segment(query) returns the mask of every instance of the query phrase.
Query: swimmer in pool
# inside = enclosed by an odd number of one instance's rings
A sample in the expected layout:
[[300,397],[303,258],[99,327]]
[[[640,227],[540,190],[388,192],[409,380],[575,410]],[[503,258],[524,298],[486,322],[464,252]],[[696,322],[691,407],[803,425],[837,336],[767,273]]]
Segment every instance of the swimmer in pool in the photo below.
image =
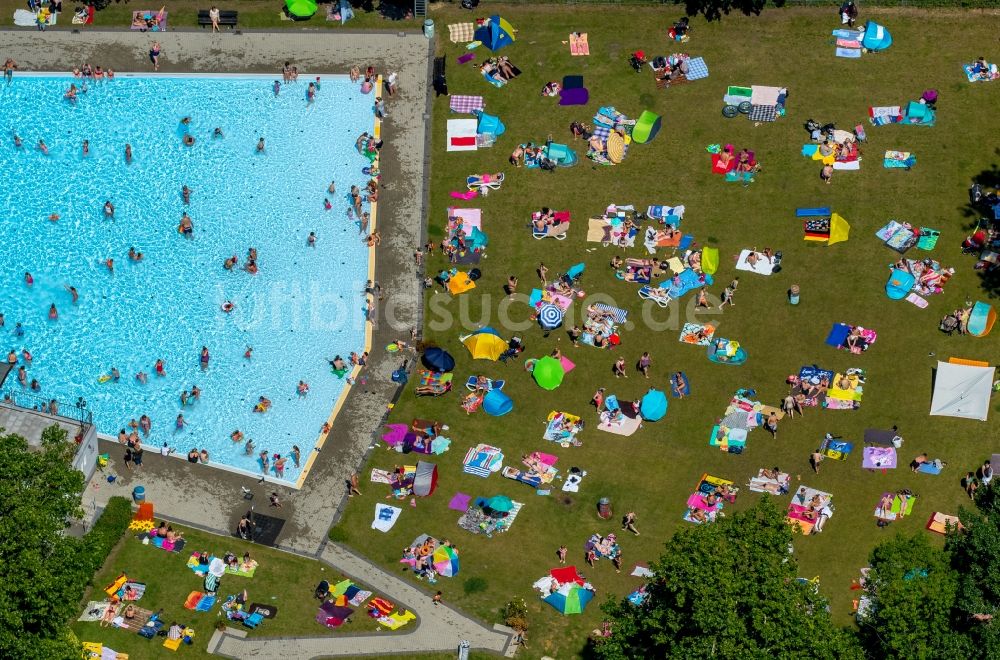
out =
[[115,209],[114,205],[107,199],[103,208],[105,216],[110,218],[114,218]]
[[278,97],[280,93],[281,88],[281,84],[280,81],[275,80],[272,87],[273,91],[275,97]]
[[114,274],[114,260],[113,258],[109,258],[105,260],[104,264],[108,270],[111,274]]
[[89,155],[89,142],[88,140],[84,140],[82,144],[82,155],[85,157]]
[[328,188],[328,193],[332,195],[334,195],[336,191],[335,182],[336,181],[331,181],[331,182]]
[[330,210],[332,209],[332,205],[328,198],[324,198],[324,202],[323,202],[325,210],[329,211]]
[[315,247],[317,238],[315,232],[310,232],[308,237],[307,240],[307,245],[311,247]]
[[300,380],[297,387],[297,393],[301,398],[307,395],[309,391],[309,385],[302,380]]
[[256,151],[259,153],[263,153],[265,150],[265,141],[263,137],[260,137],[256,147]]
[[182,414],[178,414],[178,415],[175,421],[175,432],[183,430],[187,423]]
[[179,227],[181,233],[187,238],[193,237],[193,222],[186,212],[182,216]]
[[48,314],[50,320],[58,320],[58,312],[56,307],[53,302],[50,306]]
[[142,261],[145,255],[141,252],[137,252],[133,245],[130,249],[128,255],[129,259],[136,262]]
[[190,200],[191,190],[187,185],[182,185],[182,197],[184,204],[190,204]]
[[243,432],[238,429],[232,432],[230,436],[231,440],[235,443],[242,442],[244,436]]
[[132,160],[132,149],[130,144],[126,143],[125,148],[125,159],[127,164],[130,164]]
[[72,298],[72,303],[77,305],[79,298],[79,294],[76,288],[68,284],[63,286],[70,294]]
[[27,286],[32,286],[34,282],[33,276],[32,276],[30,272],[25,272],[24,279],[25,282]]
[[199,359],[202,370],[207,369],[209,363],[210,357],[209,351],[206,346],[202,346]]
[[221,128],[222,127],[215,127],[213,131],[213,138],[223,138],[224,136],[223,132]]
[[247,345],[244,354],[244,358],[248,360],[252,358],[253,349],[252,346]]
[[164,361],[161,359],[157,359],[154,366],[155,371],[158,376],[162,377],[166,376]]
[[121,376],[120,372],[116,367],[112,367],[110,372],[111,376],[113,382],[119,382]]
[[16,133],[13,133],[13,141],[16,148],[21,148],[23,145],[22,139]]
[[244,447],[245,455],[249,456],[252,455],[255,448],[255,444],[251,437],[251,439],[248,439]]
[[180,123],[185,126],[190,126],[191,122],[191,118],[190,116],[186,116],[181,119]]
[[180,394],[180,403],[182,407],[186,405],[187,405],[189,396],[187,391],[186,390],[182,390]]
[[200,400],[200,397],[202,390],[195,385],[192,385],[191,392],[191,397],[196,401]]
[[136,375],[136,380],[142,384],[146,384],[148,381],[148,376],[144,371],[139,371]]
[[185,146],[193,146],[195,143],[195,138],[189,134],[185,134],[182,141]]
[[233,255],[225,260],[223,266],[225,270],[231,270],[238,264],[238,259],[236,255]]
[[47,145],[44,142],[44,140],[40,139],[38,143],[37,147],[42,153],[46,155],[49,153]]

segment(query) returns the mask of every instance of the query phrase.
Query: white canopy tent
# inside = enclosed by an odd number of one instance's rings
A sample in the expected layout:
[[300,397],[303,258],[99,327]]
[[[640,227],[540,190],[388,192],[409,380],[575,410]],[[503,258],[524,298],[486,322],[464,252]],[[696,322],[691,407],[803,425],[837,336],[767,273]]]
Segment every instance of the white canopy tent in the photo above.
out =
[[995,371],[995,367],[972,366],[938,361],[930,412],[930,415],[949,416],[986,421],[989,410]]

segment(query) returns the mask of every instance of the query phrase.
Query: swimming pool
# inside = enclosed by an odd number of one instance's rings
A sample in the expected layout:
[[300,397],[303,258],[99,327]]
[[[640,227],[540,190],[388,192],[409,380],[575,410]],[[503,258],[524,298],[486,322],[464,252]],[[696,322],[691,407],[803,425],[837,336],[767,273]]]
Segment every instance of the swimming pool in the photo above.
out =
[[[148,414],[153,428],[143,444],[154,450],[166,442],[183,456],[192,448],[207,449],[212,462],[259,474],[258,452],[286,455],[297,444],[305,464],[345,382],[332,373],[327,360],[364,348],[364,290],[369,258],[357,219],[348,215],[350,185],[365,186],[368,161],[354,149],[358,134],[372,129],[372,100],[345,77],[323,76],[315,102],[307,106],[305,81],[283,86],[277,98],[272,91],[273,78],[262,76],[120,76],[114,81],[94,84],[73,103],[63,98],[72,76],[18,76],[0,91],[0,170],[7,173],[0,195],[0,310],[4,315],[1,349],[32,352],[27,378],[40,382],[39,396],[69,405],[83,397],[99,431],[114,436],[132,420]],[[237,428],[256,444],[253,456],[229,438]],[[179,394],[197,384],[201,400],[182,407]],[[242,270],[250,246],[258,251],[256,276]],[[185,238],[177,228],[185,211],[193,221],[193,238]],[[264,415],[251,411],[261,395],[274,403]],[[284,479],[294,482],[300,472],[287,462]],[[234,254],[241,264],[228,272],[222,262]],[[207,370],[199,364],[202,346],[210,350]],[[15,371],[4,388],[21,389]],[[166,375],[158,378],[153,366],[162,358]],[[310,386],[306,397],[296,393],[300,379]],[[189,206],[181,198],[184,184],[192,189]],[[114,218],[105,217],[104,201],[114,204]],[[131,247],[145,256],[140,262],[128,258]],[[125,143],[131,144],[133,162],[125,163]],[[114,366],[121,379],[103,381]],[[230,314],[220,310],[226,300],[236,306]],[[141,370],[149,375],[145,385],[134,377]],[[196,139],[191,147],[182,142],[186,132]],[[51,304],[56,304],[58,319],[48,317]],[[174,428],[180,412],[188,425]],[[67,285],[80,292],[76,305]],[[265,138],[264,152],[257,152],[258,138]],[[15,334],[15,323],[23,324],[24,336]],[[316,232],[315,246],[308,245],[309,232]],[[16,148],[12,131],[24,141]],[[36,147],[44,139],[48,155]],[[104,264],[114,258],[113,274]]]

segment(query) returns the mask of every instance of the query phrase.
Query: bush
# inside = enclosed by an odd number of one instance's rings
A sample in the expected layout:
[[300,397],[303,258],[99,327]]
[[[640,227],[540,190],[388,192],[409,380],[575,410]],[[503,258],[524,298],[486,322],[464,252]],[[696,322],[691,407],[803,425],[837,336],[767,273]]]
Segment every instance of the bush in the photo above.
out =
[[463,590],[466,595],[470,595],[486,591],[488,587],[488,583],[484,578],[476,576],[478,577],[472,577],[466,580],[463,584]]
[[523,632],[527,631],[528,626],[527,615],[527,608],[526,603],[522,597],[508,602],[504,607],[503,612],[503,620],[504,624],[518,631]]
[[82,586],[89,583],[127,530],[132,518],[132,508],[130,499],[119,496],[110,498],[101,515],[97,520],[92,528],[85,536],[79,550],[78,570],[87,578],[81,582],[81,598],[82,596]]
[[348,543],[350,536],[346,529],[338,525],[331,528],[328,533],[328,538],[331,542],[340,543]]

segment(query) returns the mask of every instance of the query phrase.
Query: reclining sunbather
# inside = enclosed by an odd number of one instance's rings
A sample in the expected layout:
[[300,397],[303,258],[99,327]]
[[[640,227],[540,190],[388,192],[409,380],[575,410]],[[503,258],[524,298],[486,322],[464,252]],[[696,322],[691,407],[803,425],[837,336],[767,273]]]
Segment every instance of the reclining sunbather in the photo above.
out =
[[473,175],[467,178],[467,185],[471,187],[474,186],[479,186],[496,185],[502,183],[504,179],[503,173],[497,173],[491,174],[487,173],[480,175]]

